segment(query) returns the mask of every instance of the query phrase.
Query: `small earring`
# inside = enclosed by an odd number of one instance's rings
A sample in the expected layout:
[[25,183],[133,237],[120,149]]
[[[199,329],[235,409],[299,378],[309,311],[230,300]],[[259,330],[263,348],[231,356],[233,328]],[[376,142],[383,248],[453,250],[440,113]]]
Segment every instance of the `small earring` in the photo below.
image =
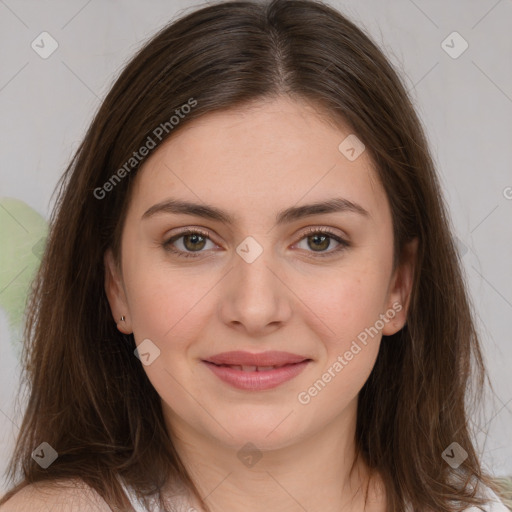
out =
[[125,315],[121,316],[120,321],[123,322],[125,321],[125,316],[123,316]]

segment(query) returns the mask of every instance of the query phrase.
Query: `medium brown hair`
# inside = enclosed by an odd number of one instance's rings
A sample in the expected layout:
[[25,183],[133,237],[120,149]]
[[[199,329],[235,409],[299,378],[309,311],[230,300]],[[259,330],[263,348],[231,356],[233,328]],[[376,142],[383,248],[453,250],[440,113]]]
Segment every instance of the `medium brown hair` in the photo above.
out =
[[[210,5],[187,14],[163,28],[128,63],[105,98],[62,179],[45,252],[28,306],[23,355],[24,377],[31,393],[8,471],[14,487],[2,498],[1,504],[21,488],[34,482],[76,478],[93,487],[113,509],[131,510],[117,479],[119,475],[142,496],[159,493],[166,481],[182,481],[201,499],[176,451],[164,423],[160,399],[134,354],[135,340],[118,332],[104,291],[104,252],[111,247],[119,261],[120,236],[130,196],[130,186],[140,164],[121,177],[100,200],[96,194],[160,126],[192,98],[198,103],[158,143],[205,114],[285,95],[313,104],[332,124],[347,126],[364,143],[373,160],[392,209],[395,266],[405,244],[416,236],[419,241],[415,274],[406,326],[393,336],[384,336],[373,371],[359,394],[355,448],[371,470],[379,473],[385,482],[388,512],[403,512],[408,501],[416,510],[457,511],[486,503],[475,494],[478,481],[498,491],[482,468],[471,438],[469,398],[478,399],[487,377],[461,268],[442,194],[420,120],[396,71],[369,36],[333,8],[314,0],[276,0],[269,2],[234,1]],[[31,458],[32,451],[45,440],[58,452],[58,458],[45,470]],[[440,455],[455,440],[469,455],[456,471]]]

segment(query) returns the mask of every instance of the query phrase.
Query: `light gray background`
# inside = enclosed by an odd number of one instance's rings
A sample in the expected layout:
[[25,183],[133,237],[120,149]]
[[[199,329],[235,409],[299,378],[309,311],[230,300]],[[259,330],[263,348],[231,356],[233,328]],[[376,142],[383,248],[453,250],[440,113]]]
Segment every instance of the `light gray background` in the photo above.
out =
[[[332,4],[372,35],[404,77],[427,131],[460,246],[468,282],[473,298],[488,365],[497,397],[486,408],[484,419],[480,420],[477,439],[486,466],[497,475],[512,475],[512,344],[510,329],[512,314],[512,187],[512,117],[512,0],[396,0],[389,2],[378,0],[330,0]],[[97,0],[55,1],[0,0],[0,110],[1,155],[0,196],[21,198],[47,219],[51,210],[54,187],[82,137],[98,106],[123,66],[141,44],[178,13],[190,11],[206,2],[176,0],[134,1]],[[0,472],[4,468],[22,418],[13,410],[19,360],[10,343],[6,317],[0,309]],[[32,41],[43,31],[48,31],[60,46],[48,59],[42,59],[31,47]],[[469,43],[468,49],[456,59],[448,56],[441,44],[454,30]]]

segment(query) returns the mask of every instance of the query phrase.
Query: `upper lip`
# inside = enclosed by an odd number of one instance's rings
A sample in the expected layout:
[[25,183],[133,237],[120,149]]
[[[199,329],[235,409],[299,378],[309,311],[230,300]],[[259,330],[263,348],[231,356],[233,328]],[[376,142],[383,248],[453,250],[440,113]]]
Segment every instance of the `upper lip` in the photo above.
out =
[[220,365],[232,365],[265,367],[266,366],[280,366],[288,364],[299,363],[308,359],[309,358],[296,354],[279,351],[269,351],[258,353],[253,353],[242,351],[232,351],[220,353],[207,358],[205,361]]

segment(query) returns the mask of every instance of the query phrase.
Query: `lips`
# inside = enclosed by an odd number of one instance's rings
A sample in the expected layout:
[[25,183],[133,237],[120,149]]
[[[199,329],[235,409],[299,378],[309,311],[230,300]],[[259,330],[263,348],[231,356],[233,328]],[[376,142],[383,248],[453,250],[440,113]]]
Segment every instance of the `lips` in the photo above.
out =
[[274,351],[269,351],[261,353],[253,353],[241,351],[231,351],[217,354],[206,359],[205,361],[213,363],[217,365],[240,367],[240,369],[251,368],[245,371],[254,371],[255,366],[259,371],[263,371],[291,364],[299,363],[308,359],[307,357],[286,352]]
[[238,351],[220,353],[202,361],[216,376],[226,383],[236,388],[248,391],[260,391],[274,388],[295,377],[301,373],[312,360],[300,355],[283,352],[272,351],[256,354]]

